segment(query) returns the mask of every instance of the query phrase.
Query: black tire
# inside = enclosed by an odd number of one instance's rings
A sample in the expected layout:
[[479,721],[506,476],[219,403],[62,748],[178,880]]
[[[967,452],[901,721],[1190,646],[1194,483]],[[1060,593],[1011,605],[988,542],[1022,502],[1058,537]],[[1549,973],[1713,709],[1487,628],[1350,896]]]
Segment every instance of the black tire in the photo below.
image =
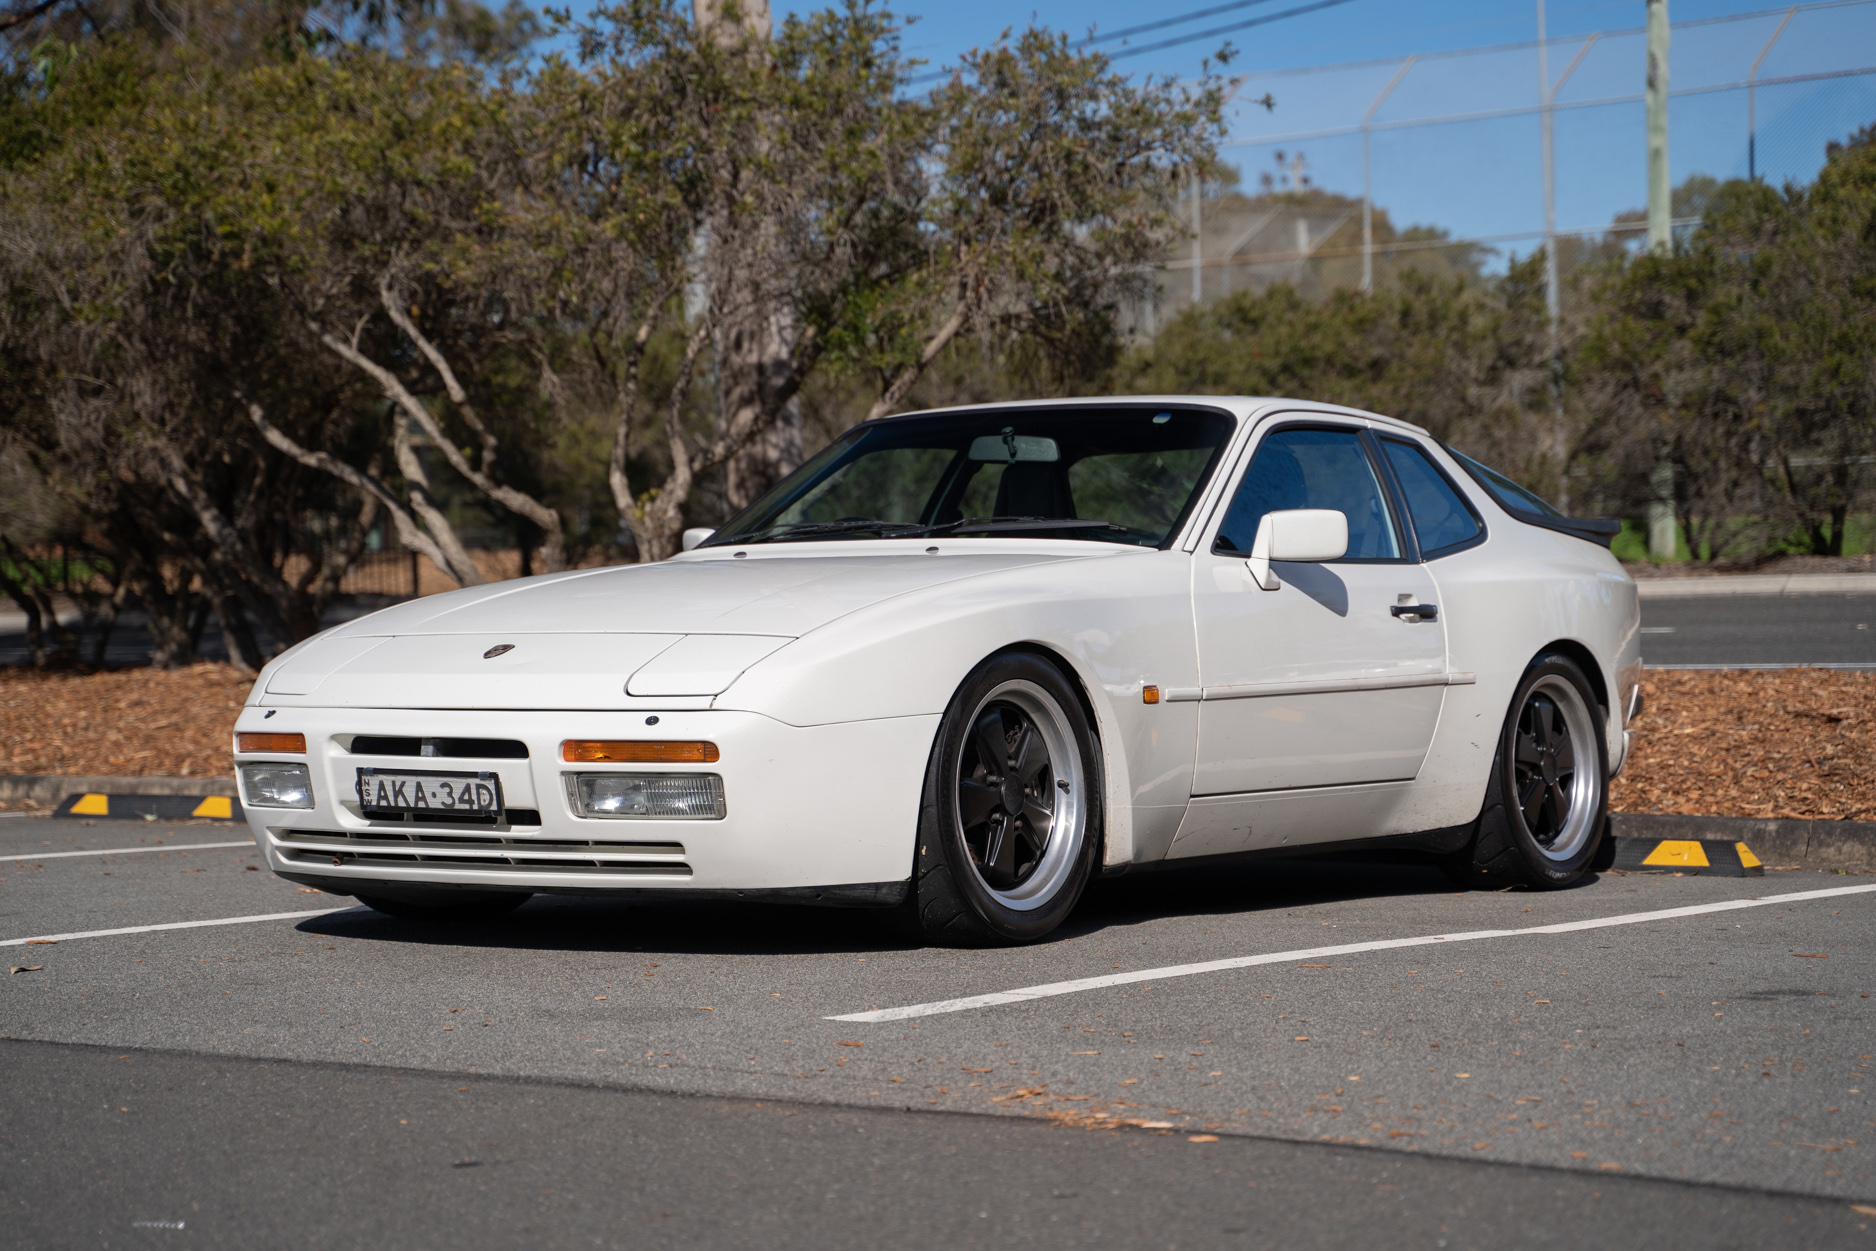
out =
[[1519,681],[1498,741],[1481,813],[1468,846],[1442,863],[1454,883],[1469,888],[1502,888],[1513,884],[1552,890],[1572,885],[1596,864],[1608,835],[1608,769],[1605,716],[1579,666],[1566,655],[1545,652],[1534,661]]
[[1005,653],[986,660],[961,683],[941,723],[928,764],[918,826],[911,889],[897,916],[901,931],[918,941],[954,946],[1007,945],[1038,940],[1057,928],[1074,908],[1094,871],[1103,829],[1103,783],[1097,742],[1078,694],[1055,666],[1031,653]]
[[360,893],[354,896],[358,902],[388,915],[408,920],[466,922],[493,920],[512,912],[532,897],[530,892],[461,890],[448,889],[431,891],[401,891],[395,896]]

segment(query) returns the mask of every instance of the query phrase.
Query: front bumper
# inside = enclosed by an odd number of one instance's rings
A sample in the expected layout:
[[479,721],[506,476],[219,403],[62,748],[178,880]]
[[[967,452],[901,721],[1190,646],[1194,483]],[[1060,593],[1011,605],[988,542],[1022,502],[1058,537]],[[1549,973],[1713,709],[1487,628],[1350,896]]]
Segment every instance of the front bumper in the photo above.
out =
[[[306,708],[276,711],[250,707],[239,717],[237,731],[304,732],[307,755],[237,754],[236,762],[303,759],[310,766],[314,806],[306,810],[243,805],[254,835],[276,874],[343,895],[438,887],[589,894],[756,898],[849,904],[890,903],[909,876],[925,767],[939,720],[937,714],[797,728],[756,714],[724,711],[662,711],[654,729],[643,712],[503,712]],[[713,772],[723,779],[726,816],[714,820],[611,819],[576,817],[568,802],[563,773],[644,772],[644,766],[563,763],[559,744],[569,738],[706,740],[717,744],[722,758],[709,766],[659,765],[657,772]],[[469,825],[375,819],[361,813],[354,788],[359,766],[497,772],[507,813],[538,813],[538,824]],[[353,753],[350,748],[357,736],[512,740],[526,744],[527,758],[420,758]]]

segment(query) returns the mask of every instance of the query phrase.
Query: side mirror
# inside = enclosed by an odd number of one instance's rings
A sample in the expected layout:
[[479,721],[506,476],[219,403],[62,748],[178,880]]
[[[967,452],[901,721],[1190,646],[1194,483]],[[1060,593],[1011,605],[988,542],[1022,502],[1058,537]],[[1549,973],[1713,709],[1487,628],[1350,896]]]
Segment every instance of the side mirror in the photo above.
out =
[[1272,561],[1319,562],[1339,560],[1347,554],[1348,528],[1346,515],[1340,511],[1324,509],[1299,509],[1270,512],[1262,518],[1255,536],[1247,566],[1260,588],[1274,591],[1281,586],[1270,567]]
[[715,532],[715,528],[705,527],[696,527],[684,530],[681,537],[681,550],[686,551],[692,550],[711,537]]

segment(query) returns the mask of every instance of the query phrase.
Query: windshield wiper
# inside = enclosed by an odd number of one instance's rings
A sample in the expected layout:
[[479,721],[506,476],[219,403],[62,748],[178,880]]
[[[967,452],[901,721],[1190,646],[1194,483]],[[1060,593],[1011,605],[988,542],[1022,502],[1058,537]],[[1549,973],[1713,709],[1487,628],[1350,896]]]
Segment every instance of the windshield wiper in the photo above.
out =
[[816,523],[804,523],[775,527],[752,534],[728,536],[707,542],[704,546],[719,546],[831,535],[874,532],[884,535],[923,535],[928,528],[917,523],[866,519]]
[[1125,531],[1126,527],[1109,521],[1088,519],[1049,518],[1032,516],[999,516],[970,518],[925,528],[923,533],[930,534],[954,533],[984,533],[1034,531],[1064,529],[1099,529]]

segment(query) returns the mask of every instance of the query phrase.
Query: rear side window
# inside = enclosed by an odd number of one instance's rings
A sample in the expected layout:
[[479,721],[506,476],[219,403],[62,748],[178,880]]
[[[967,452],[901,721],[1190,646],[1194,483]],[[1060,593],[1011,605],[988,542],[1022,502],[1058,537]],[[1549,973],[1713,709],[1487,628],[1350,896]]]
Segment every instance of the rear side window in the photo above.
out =
[[1503,474],[1449,448],[1449,453],[1473,474],[1498,502],[1512,512],[1522,511],[1535,513],[1545,517],[1562,519],[1563,514],[1549,503]]
[[1431,559],[1471,543],[1483,534],[1482,524],[1455,487],[1418,445],[1383,438],[1386,455],[1402,490],[1420,545],[1423,558]]

